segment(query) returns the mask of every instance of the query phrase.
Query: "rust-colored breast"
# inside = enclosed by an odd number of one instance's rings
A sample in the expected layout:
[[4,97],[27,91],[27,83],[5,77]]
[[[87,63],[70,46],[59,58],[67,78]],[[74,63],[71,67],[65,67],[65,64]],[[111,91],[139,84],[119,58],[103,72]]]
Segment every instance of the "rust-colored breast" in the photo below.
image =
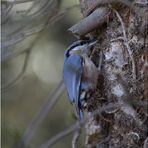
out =
[[97,84],[98,75],[98,71],[96,67],[92,61],[86,56],[84,58],[83,68],[82,79],[82,84],[81,89],[86,89],[90,90],[91,89],[95,89]]

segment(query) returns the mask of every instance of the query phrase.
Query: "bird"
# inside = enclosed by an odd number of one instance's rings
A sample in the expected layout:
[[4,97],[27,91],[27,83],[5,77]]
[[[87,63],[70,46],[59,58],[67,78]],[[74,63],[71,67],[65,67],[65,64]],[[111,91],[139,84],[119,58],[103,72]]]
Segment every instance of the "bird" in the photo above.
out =
[[96,86],[97,86],[98,72],[97,68],[90,58],[89,55],[90,50],[97,42],[97,40],[78,40],[68,47],[64,54],[63,76],[63,78],[67,92],[70,102],[75,104],[76,109],[77,113],[77,116],[80,120],[83,119],[84,115],[83,108],[84,101],[90,97],[88,93],[94,90],[95,90]]

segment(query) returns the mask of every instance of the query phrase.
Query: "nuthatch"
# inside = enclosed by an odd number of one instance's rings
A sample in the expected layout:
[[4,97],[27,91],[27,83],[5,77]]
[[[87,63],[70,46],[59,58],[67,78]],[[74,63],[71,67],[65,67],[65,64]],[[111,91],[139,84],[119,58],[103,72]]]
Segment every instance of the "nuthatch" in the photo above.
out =
[[75,42],[70,46],[68,48],[65,52],[64,62],[63,73],[64,82],[67,90],[70,101],[75,104],[77,112],[78,115],[80,119],[82,119],[84,115],[83,114],[83,104],[86,99],[88,99],[90,91],[95,90],[97,83],[98,76],[98,72],[96,67],[89,57],[89,53],[90,49],[97,41],[84,40],[80,40]]

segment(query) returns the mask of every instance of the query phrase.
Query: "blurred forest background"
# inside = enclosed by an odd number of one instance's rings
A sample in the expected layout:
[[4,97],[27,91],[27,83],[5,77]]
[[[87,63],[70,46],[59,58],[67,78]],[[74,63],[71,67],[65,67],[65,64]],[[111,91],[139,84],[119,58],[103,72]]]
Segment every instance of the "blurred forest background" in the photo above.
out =
[[[78,0],[61,0],[63,1],[55,0],[18,0],[10,1],[2,0],[2,72],[2,80],[1,78],[2,86],[2,148],[16,148],[16,145],[24,133],[26,128],[39,110],[49,94],[53,91],[62,79],[63,55],[64,51],[67,47],[70,44],[76,39],[66,31],[67,29],[77,22],[82,17],[79,8],[74,6],[78,4]],[[70,126],[75,120],[73,113],[73,109],[67,99],[66,93],[64,93],[52,110],[47,115],[39,127],[29,144],[29,148],[36,148],[58,132]],[[55,148],[66,148],[71,147],[71,136],[68,136],[61,140],[51,147]]]

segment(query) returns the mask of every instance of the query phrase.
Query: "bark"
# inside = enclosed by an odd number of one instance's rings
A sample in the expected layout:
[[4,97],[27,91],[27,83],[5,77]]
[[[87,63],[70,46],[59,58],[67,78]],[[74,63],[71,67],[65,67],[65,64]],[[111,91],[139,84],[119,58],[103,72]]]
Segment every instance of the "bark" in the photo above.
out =
[[[136,1],[126,1],[119,0],[121,1],[80,0],[81,11],[86,21],[91,14],[98,9],[99,11],[103,12],[106,7],[108,10],[108,16],[101,24],[94,25],[94,23],[98,21],[92,19],[93,29],[92,28],[84,34],[84,33],[81,29],[85,30],[83,27],[73,28],[72,32],[75,33],[75,29],[77,31],[77,35],[82,38],[88,36],[91,38],[97,37],[99,42],[93,50],[92,60],[98,68],[99,75],[98,84],[96,91],[87,102],[86,111],[89,114],[100,108],[102,105],[106,105],[110,103],[118,103],[122,106],[111,110],[106,110],[90,119],[86,124],[86,141],[85,146],[92,148],[96,147],[101,148],[140,148],[146,145],[147,131],[147,119],[148,111],[147,113],[148,95],[148,66],[147,33],[148,20],[147,19],[147,1],[143,0]],[[100,19],[100,17],[97,15],[96,19]]]

